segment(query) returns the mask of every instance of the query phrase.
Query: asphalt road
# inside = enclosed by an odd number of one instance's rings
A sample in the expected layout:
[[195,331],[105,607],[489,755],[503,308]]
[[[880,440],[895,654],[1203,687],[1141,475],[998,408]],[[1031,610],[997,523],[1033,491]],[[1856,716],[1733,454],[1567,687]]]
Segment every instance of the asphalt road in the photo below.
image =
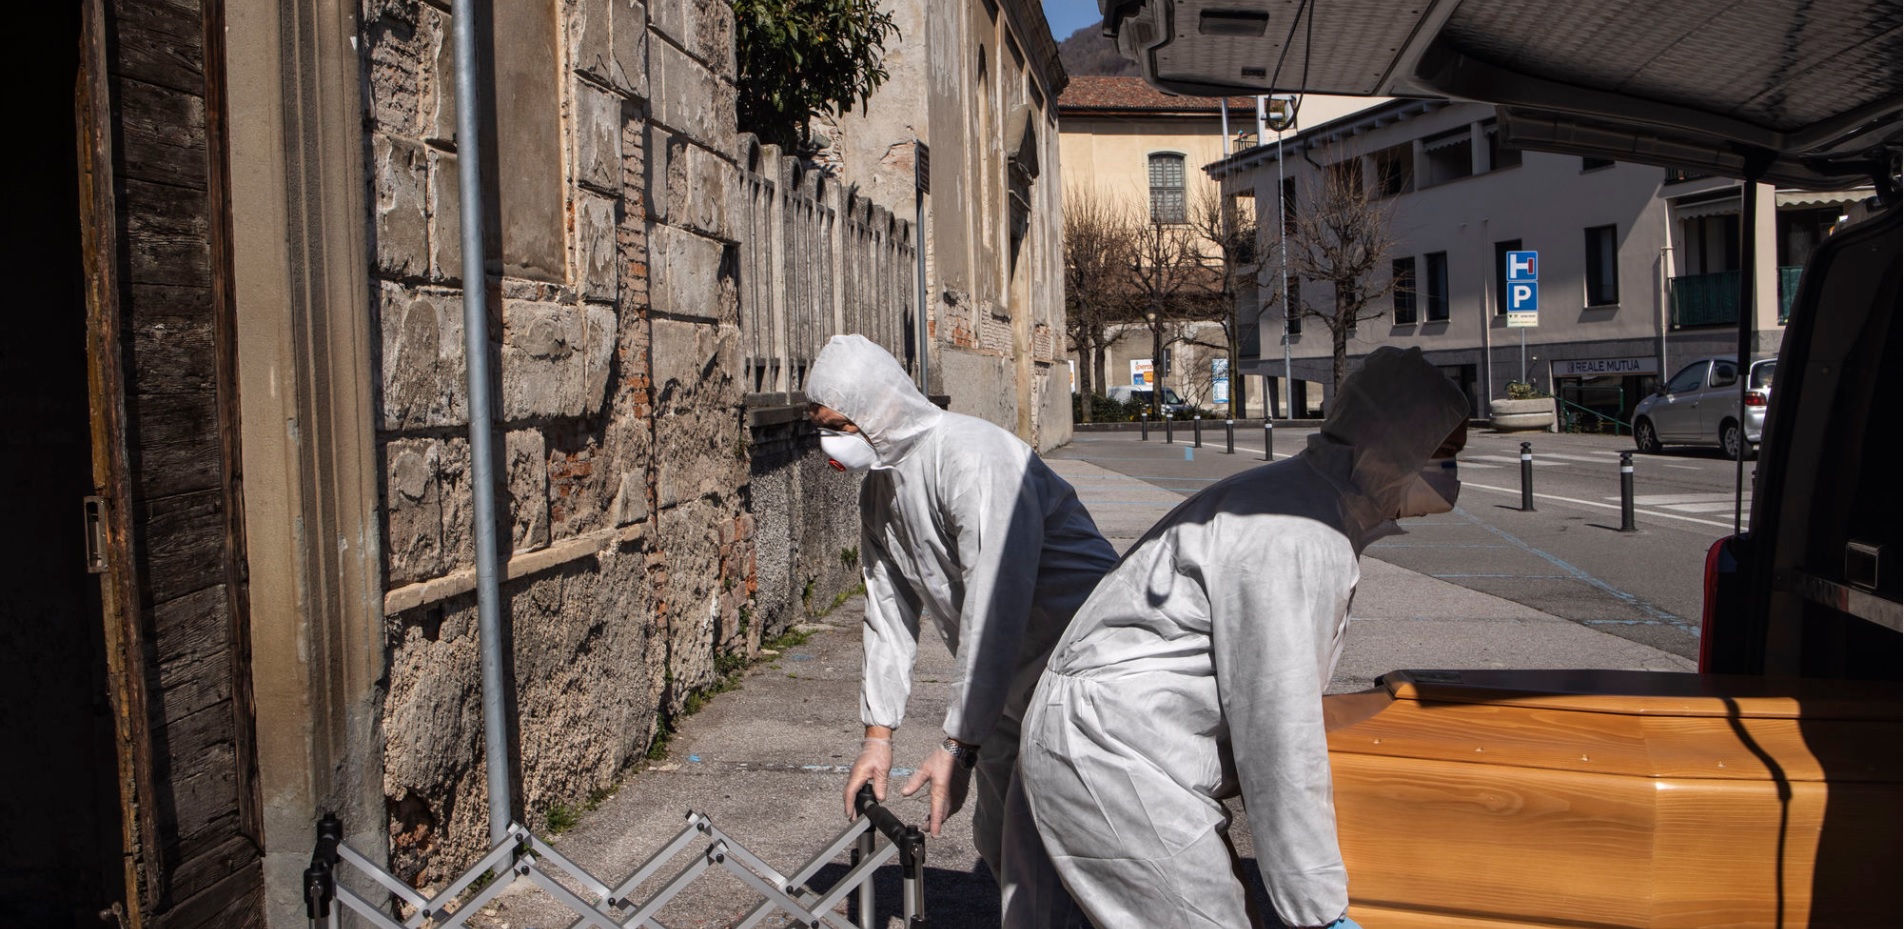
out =
[[[1704,559],[1711,542],[1732,532],[1735,466],[1714,450],[1676,449],[1657,455],[1634,454],[1636,532],[1620,533],[1619,453],[1634,448],[1629,437],[1492,432],[1476,429],[1459,458],[1463,492],[1455,513],[1403,522],[1408,533],[1374,543],[1365,555],[1685,657],[1696,657]],[[1179,429],[1169,444],[1155,428],[1146,442],[1136,433],[1078,432],[1071,443],[1046,457],[1081,459],[1186,496],[1219,479],[1263,463],[1263,430],[1252,427],[1236,438],[1234,455],[1226,453],[1221,421],[1205,428],[1203,448],[1194,447],[1190,429]],[[1520,512],[1520,442],[1530,442],[1534,456],[1534,512]],[[1283,426],[1273,436],[1278,459],[1300,450],[1315,428]],[[1747,462],[1745,510],[1749,512],[1752,462]]]

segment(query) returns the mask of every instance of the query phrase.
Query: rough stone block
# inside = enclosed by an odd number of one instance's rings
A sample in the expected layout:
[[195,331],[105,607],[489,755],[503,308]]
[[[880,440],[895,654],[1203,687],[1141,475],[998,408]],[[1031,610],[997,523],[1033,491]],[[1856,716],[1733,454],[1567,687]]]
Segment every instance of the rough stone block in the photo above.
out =
[[[720,149],[720,140],[732,133],[734,113],[731,89],[723,97],[721,82],[702,64],[667,42],[654,42],[649,49],[652,90],[653,118],[660,123]],[[722,126],[726,127],[725,135],[719,132]]]
[[602,386],[591,391],[591,385],[605,385],[615,339],[614,314],[604,309],[505,300],[501,362],[502,407],[505,420],[516,422],[538,417],[591,415],[599,411],[602,401]]
[[613,301],[616,297],[619,281],[619,269],[616,262],[618,229],[617,202],[606,197],[582,191],[578,196],[576,213],[577,221],[575,240],[576,253],[575,270],[580,279],[574,283],[587,299]]
[[441,495],[439,483],[440,452],[435,441],[422,439],[392,441],[385,448],[386,556],[386,572],[390,585],[397,586],[441,575],[443,571],[443,537]]
[[380,284],[379,316],[382,336],[381,345],[383,428],[391,432],[413,428],[465,425],[468,417],[462,302],[459,294],[427,288],[415,290],[387,282]]
[[408,136],[419,130],[419,77],[424,49],[419,40],[419,32],[412,24],[393,19],[374,17],[366,21],[364,37],[369,116],[376,129]]
[[655,310],[676,315],[699,317],[712,320],[721,318],[721,274],[724,249],[722,243],[687,230],[672,226],[656,225],[651,229],[649,238],[650,294],[651,304]]
[[504,327],[501,354],[502,417],[512,423],[539,417],[579,415],[582,406],[580,353],[584,345],[580,312],[573,306],[505,300],[503,316]]
[[690,47],[722,77],[732,80],[736,77],[734,34],[734,13],[728,0],[694,0],[694,39]]
[[545,439],[541,431],[534,429],[509,430],[505,437],[505,452],[512,531],[511,540],[512,551],[527,551],[546,547],[550,540],[548,485],[548,459]]
[[576,81],[574,87],[574,121],[577,151],[577,178],[579,182],[604,192],[614,193],[620,185],[622,170],[620,145],[622,117],[620,98],[584,82]]
[[429,141],[454,145],[456,136],[456,99],[454,55],[450,15],[425,6],[420,22],[427,39],[424,52],[431,65],[424,75],[420,93],[424,138]]
[[463,273],[461,243],[460,181],[456,155],[431,150],[428,154],[429,172],[428,176],[427,207],[429,218],[429,272],[432,279],[453,282],[461,279]]
[[671,171],[670,161],[676,154],[676,136],[651,120],[644,125],[646,164],[646,174],[638,178],[639,183],[654,194],[644,199],[648,209],[647,218],[660,222],[669,222],[669,209],[672,199],[666,189],[652,190],[665,187]]
[[613,51],[611,7],[614,0],[571,0],[568,4],[567,39],[569,56],[575,70],[606,83],[610,81]]
[[679,135],[668,139],[664,175],[666,182],[661,192],[667,203],[665,214],[672,222],[687,226],[707,235],[726,240],[735,238],[730,222],[730,203],[739,186],[738,172],[729,161],[704,148],[690,144]]
[[411,140],[378,133],[372,137],[373,172],[375,187],[374,232],[377,267],[384,274],[399,277],[422,277],[428,272],[429,260],[425,196],[429,163],[421,146]]
[[740,386],[733,376],[738,361],[738,330],[732,327],[656,319],[654,323],[653,345],[656,406],[655,447],[657,504],[664,508],[697,498],[726,495],[745,481],[745,460],[739,433]]
[[583,389],[585,414],[592,415],[602,410],[607,400],[606,394],[613,372],[616,345],[618,340],[618,313],[610,307],[591,305],[583,307],[584,319]]
[[648,15],[646,5],[638,0],[609,0],[613,30],[612,63],[608,79],[612,85],[637,97],[648,98],[650,91],[648,72]]
[[627,471],[621,475],[617,491],[611,507],[611,514],[615,526],[625,526],[645,519],[648,513],[646,486],[646,475],[641,471]]
[[649,8],[651,29],[661,33],[684,47],[692,47],[693,0],[653,0]]

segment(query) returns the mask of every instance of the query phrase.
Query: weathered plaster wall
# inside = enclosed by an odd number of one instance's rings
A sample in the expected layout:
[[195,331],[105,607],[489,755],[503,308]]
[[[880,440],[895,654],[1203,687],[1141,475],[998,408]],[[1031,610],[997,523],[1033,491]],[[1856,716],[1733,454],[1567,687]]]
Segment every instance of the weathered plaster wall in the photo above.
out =
[[[506,0],[494,12],[496,97],[487,154],[500,524],[510,552],[503,587],[517,742],[518,818],[536,827],[553,804],[575,804],[640,760],[665,717],[717,677],[716,656],[757,649],[761,625],[748,621],[755,574],[747,444],[743,438],[732,241],[734,64],[730,7],[714,0]],[[449,4],[430,0],[365,0],[362,30],[375,320],[382,333],[377,404],[384,489],[386,656],[384,789],[395,868],[418,885],[440,884],[487,843],[473,562],[468,411],[464,382],[461,266]]]

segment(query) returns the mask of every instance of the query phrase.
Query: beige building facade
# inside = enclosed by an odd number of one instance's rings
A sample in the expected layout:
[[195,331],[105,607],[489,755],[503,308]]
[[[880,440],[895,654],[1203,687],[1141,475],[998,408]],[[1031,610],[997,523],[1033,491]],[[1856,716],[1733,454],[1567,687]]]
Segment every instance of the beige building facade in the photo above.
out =
[[[1222,99],[1178,96],[1155,90],[1138,77],[1078,76],[1072,78],[1058,104],[1063,163],[1062,181],[1067,197],[1099,197],[1151,222],[1186,227],[1222,193],[1202,168],[1234,153],[1296,133],[1298,127],[1381,103],[1383,98],[1309,97],[1293,114],[1297,122],[1279,133],[1270,119],[1282,113],[1286,101],[1245,97]],[[1227,416],[1233,385],[1239,388],[1247,407],[1234,410],[1237,416],[1261,416],[1264,409],[1263,383],[1254,371],[1232,376],[1228,369],[1224,328],[1215,320],[1188,320],[1172,325],[1166,339],[1171,365],[1161,381],[1188,402]],[[1153,341],[1149,329],[1141,322],[1113,327],[1099,390],[1132,384],[1137,371],[1155,370]],[[1244,355],[1254,355],[1255,315],[1239,320]],[[1222,265],[1215,243],[1191,234],[1215,274]],[[1252,221],[1258,204],[1246,196],[1236,205],[1243,222]],[[1240,271],[1253,276],[1253,262]],[[1083,361],[1071,351],[1073,366]]]
[[[1299,211],[1315,196],[1325,167],[1354,161],[1388,220],[1393,245],[1384,269],[1413,284],[1382,300],[1377,317],[1359,322],[1349,341],[1350,362],[1380,346],[1418,347],[1468,394],[1476,417],[1487,417],[1489,399],[1505,397],[1508,381],[1523,381],[1559,396],[1578,423],[1624,427],[1636,402],[1686,362],[1702,356],[1737,354],[1740,182],[1688,176],[1655,167],[1520,150],[1502,143],[1492,106],[1398,99],[1306,129],[1286,141],[1281,166],[1275,145],[1246,149],[1208,168],[1230,195],[1255,197],[1259,216],[1276,216],[1279,183]],[[1808,193],[1760,187],[1753,355],[1775,353],[1798,270],[1814,245],[1840,223],[1860,217],[1870,190]],[[1279,298],[1278,227],[1266,222],[1259,230],[1256,293],[1240,293],[1241,311],[1260,319],[1260,350],[1243,368],[1268,376],[1279,399],[1285,369],[1294,378],[1296,415],[1315,415],[1331,393],[1331,334],[1316,318],[1289,324]],[[1510,327],[1503,282],[1509,251],[1538,252],[1537,326]],[[1329,301],[1326,285],[1302,280],[1294,288],[1312,306]]]

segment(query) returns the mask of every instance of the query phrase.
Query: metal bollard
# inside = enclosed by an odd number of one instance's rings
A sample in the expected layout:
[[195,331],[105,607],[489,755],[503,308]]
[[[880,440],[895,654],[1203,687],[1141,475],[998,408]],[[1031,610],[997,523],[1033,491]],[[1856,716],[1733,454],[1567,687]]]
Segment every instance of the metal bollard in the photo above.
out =
[[1620,456],[1621,505],[1621,532],[1636,532],[1634,508],[1634,472],[1631,451],[1621,451]]
[[1174,442],[1174,433],[1173,418],[1166,414],[1163,419],[1165,434],[1164,440],[1166,444],[1170,444]]
[[1140,413],[1140,441],[1148,441],[1149,435],[1149,424],[1147,412]]
[[1523,442],[1521,446],[1520,460],[1521,464],[1521,512],[1534,512],[1532,485],[1533,479],[1533,456],[1531,450],[1531,443]]
[[1264,461],[1273,461],[1273,422],[1266,418],[1264,424]]
[[1200,449],[1203,445],[1201,431],[1201,415],[1193,415],[1193,425],[1194,447]]
[[1235,423],[1234,419],[1226,419],[1225,423],[1226,429],[1226,454],[1234,454],[1234,429]]

